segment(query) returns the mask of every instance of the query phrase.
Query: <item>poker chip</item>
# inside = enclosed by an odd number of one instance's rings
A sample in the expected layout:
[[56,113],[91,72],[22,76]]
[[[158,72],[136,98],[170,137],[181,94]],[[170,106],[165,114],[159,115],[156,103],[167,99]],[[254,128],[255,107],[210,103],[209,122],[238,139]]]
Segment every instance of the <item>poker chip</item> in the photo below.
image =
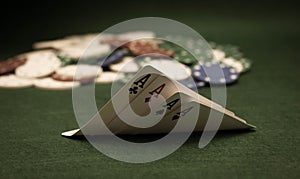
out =
[[51,78],[45,78],[43,79],[38,79],[34,81],[34,86],[41,89],[54,90],[63,90],[75,88],[80,86],[80,82],[74,81],[58,81]]
[[122,46],[128,42],[128,40],[122,40],[113,38],[111,39],[107,39],[100,42],[103,43],[110,45],[112,47],[118,48]]
[[[225,64],[234,68],[240,73],[243,73],[247,71],[251,68],[251,61],[243,57],[243,55],[240,51],[238,47],[230,44],[224,45],[218,45],[215,43],[210,43],[214,46],[211,46],[215,49],[212,51],[222,51],[225,53],[225,57],[222,59],[216,60],[214,60],[224,64]],[[219,54],[220,56],[220,53]]]
[[85,45],[66,46],[60,49],[59,55],[61,56],[70,58],[75,59],[80,59],[84,60],[94,58],[100,57],[110,52],[110,46],[106,44],[100,44],[91,43],[93,44]]
[[64,76],[56,74],[53,74],[51,77],[56,80],[61,81],[73,81],[73,77],[68,76]]
[[235,69],[239,73],[243,73],[249,70],[251,66],[251,64],[250,60],[243,58],[238,60],[232,57],[229,57],[222,59],[221,62],[222,63]]
[[231,57],[229,57],[224,59],[223,58],[222,63],[225,63],[223,64],[227,65],[233,68],[239,73],[240,73],[244,71],[244,67],[242,63],[239,61],[238,61]]
[[121,62],[114,64],[110,65],[109,68],[113,71],[118,72],[129,73],[133,73],[137,72],[140,68],[140,66],[138,65],[133,57],[126,57],[124,58],[123,58]]
[[77,63],[77,60],[64,56],[57,55],[57,56],[60,60],[61,62],[61,66],[63,66],[72,65]]
[[159,44],[160,47],[165,49],[172,50],[175,52],[174,58],[181,63],[185,64],[186,65],[192,65],[196,63],[197,63],[197,59],[190,53],[181,47],[171,42],[165,41]]
[[105,55],[106,55],[111,52],[111,49],[109,45],[108,44],[92,43],[90,44],[87,46],[82,48],[84,48],[84,52],[80,58],[83,59],[97,58],[102,57]]
[[242,65],[243,66],[243,70],[242,73],[249,71],[251,67],[251,61],[250,60],[245,58],[241,58],[239,61]]
[[[52,48],[57,50],[60,56],[65,57],[66,57],[78,60],[78,59],[82,59],[84,60],[97,57],[100,57],[110,52],[110,45],[106,44],[101,44],[96,38],[98,37],[96,34],[88,34],[84,35],[80,35],[70,36],[63,39],[50,41],[39,42],[34,44],[34,48],[40,49],[41,48]],[[102,38],[106,35],[102,35],[98,38],[102,37]],[[95,38],[96,42],[92,43]]]
[[[170,40],[174,40],[175,42],[173,43],[168,41],[164,41],[158,45],[160,46],[160,47],[165,49],[172,50],[175,52],[175,56],[174,54],[175,59],[181,63],[182,63],[189,66],[195,65],[196,63],[200,61],[202,62],[207,61],[208,57],[207,59],[208,54],[202,49],[201,48],[202,42],[193,40],[191,39],[187,40],[175,38],[176,39],[171,38]],[[187,49],[185,49],[180,46],[181,45],[185,45],[189,48]],[[179,44],[178,45],[174,43],[176,42]],[[194,56],[195,54],[197,57],[197,58]]]
[[[211,53],[210,49],[207,48],[206,41],[202,39],[195,40],[195,39],[185,37],[181,36],[167,36],[166,39],[173,43],[182,50],[185,50],[191,54],[195,55],[196,59],[196,61],[207,62],[211,61]],[[182,48],[183,47],[185,48]]]
[[214,56],[213,60],[218,62],[222,61],[225,57],[225,52],[221,50],[217,49],[213,49],[212,52]]
[[[98,34],[96,33],[87,33],[89,34],[75,35],[66,36],[64,39],[76,41],[76,42],[79,41],[88,41],[88,42],[93,40],[93,39],[97,38]],[[101,36],[105,36],[110,34],[101,34]]]
[[3,74],[12,72],[18,67],[22,65],[26,62],[26,58],[24,57],[15,57],[4,61],[0,61],[0,74]]
[[191,69],[185,65],[184,65],[180,63],[175,60],[165,59],[153,59],[149,57],[145,57],[144,59],[138,60],[137,61],[141,66],[150,65],[151,65],[159,70],[171,78],[175,80],[182,80],[187,78],[191,76]]
[[167,50],[163,49],[156,45],[147,41],[138,40],[140,41],[136,41],[130,42],[126,45],[133,55],[138,56],[142,55],[149,54],[156,56],[158,55],[159,56],[163,55],[171,57],[174,56],[174,52],[170,50]]
[[102,68],[98,66],[94,65],[78,64],[80,65],[71,65],[60,68],[56,70],[54,75],[52,76],[55,80],[62,81],[74,81],[72,80],[83,82],[87,82],[92,81],[98,76],[102,73]]
[[149,31],[131,31],[133,32],[128,32],[116,35],[112,35],[109,37],[100,39],[100,42],[103,43],[108,44],[113,47],[120,47],[127,44],[128,42],[141,39],[149,41],[151,41],[149,40],[155,37],[155,35],[153,32]]
[[216,45],[215,49],[221,50],[225,52],[226,56],[227,57],[231,57],[238,60],[239,59],[243,58],[243,54],[240,52],[239,47],[229,44],[225,45]]
[[108,67],[112,64],[118,63],[120,61],[126,56],[129,55],[129,51],[125,48],[121,48],[114,51],[114,52],[107,57],[98,62],[98,65],[104,68]]
[[31,53],[26,55],[27,59],[26,63],[16,68],[15,72],[17,76],[24,78],[37,78],[47,76],[51,74],[57,69],[61,66],[61,62],[59,58],[53,52],[47,51],[36,51],[38,52]]
[[0,76],[0,88],[22,88],[29,87],[33,85],[34,80],[30,79],[27,79],[21,78],[15,75],[11,74],[10,75]]
[[194,88],[200,89],[205,87],[206,85],[206,83],[202,81],[198,81],[191,78],[187,78],[189,79],[179,80],[178,82],[191,89],[196,89]]
[[126,84],[127,83],[133,78],[135,74],[131,73],[124,73],[124,77],[119,79],[115,81],[115,85],[121,84],[122,85]]
[[[0,75],[6,75],[0,77],[0,87],[5,88],[19,88],[33,86],[36,82],[36,87],[47,89],[68,89],[86,83],[94,82],[101,84],[117,82],[121,84],[127,83],[136,72],[146,65],[150,65],[159,70],[170,78],[178,81],[189,88],[204,88],[208,83],[217,85],[226,84],[230,84],[236,82],[239,76],[250,69],[252,64],[250,60],[244,57],[237,46],[229,45],[220,45],[214,42],[210,42],[211,49],[203,38],[196,40],[190,37],[176,36],[169,35],[163,38],[167,40],[155,39],[155,34],[150,31],[132,31],[121,34],[107,34],[109,33],[74,35],[68,36],[61,39],[44,41],[33,44],[34,49],[43,49],[22,54],[4,61],[0,61]],[[118,47],[112,53],[111,51],[112,47]],[[77,65],[79,59],[82,59],[81,63]]]
[[[87,46],[93,40],[98,37],[98,34],[85,34],[81,35],[76,35],[68,36],[62,39],[53,40],[38,42],[33,44],[33,48],[36,49],[52,48],[55,49],[63,49],[68,47],[77,46]],[[102,34],[101,37],[105,37],[106,35],[107,34]]]
[[151,31],[130,31],[132,32],[128,32],[117,35],[117,39],[121,40],[125,40],[130,41],[140,39],[150,38],[150,39],[155,37],[155,33]]
[[204,88],[206,85],[206,83],[202,81],[195,81],[196,87],[199,89]]
[[70,46],[75,45],[79,43],[80,43],[80,39],[76,38],[68,38],[66,39],[51,40],[47,41],[37,42],[33,44],[33,48],[36,49],[52,48],[56,49],[60,49],[66,46]]
[[119,80],[125,77],[126,76],[122,73],[112,72],[107,71],[109,72],[103,72],[100,76],[95,79],[95,82],[98,83],[104,84],[107,83],[111,83],[115,81]]
[[197,63],[197,59],[191,54],[185,50],[181,50],[180,52],[176,53],[175,58],[175,59],[181,63],[188,65],[192,65],[196,63]]
[[193,77],[199,81],[203,81],[208,83],[217,85],[226,84],[231,84],[237,81],[239,76],[239,74],[235,69],[228,66],[223,65],[218,63],[214,63],[208,62],[201,65],[199,64],[194,66],[193,69],[192,73]]

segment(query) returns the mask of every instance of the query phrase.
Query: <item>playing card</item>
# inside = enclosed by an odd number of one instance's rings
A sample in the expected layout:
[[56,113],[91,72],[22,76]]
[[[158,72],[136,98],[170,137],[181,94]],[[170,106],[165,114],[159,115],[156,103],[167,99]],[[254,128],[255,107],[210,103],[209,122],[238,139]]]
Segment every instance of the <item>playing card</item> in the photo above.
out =
[[[106,134],[107,130],[100,125],[102,120],[110,129],[114,134],[129,134],[152,133],[166,133],[172,130],[178,132],[185,132],[191,130],[199,131],[204,129],[211,130],[243,129],[256,128],[242,119],[238,117],[232,112],[189,89],[177,82],[166,77],[162,73],[151,66],[146,66],[138,72],[132,80],[131,80],[116,93],[109,102],[100,109],[99,114],[97,114],[84,126],[81,129],[85,135],[97,135]],[[73,130],[61,134],[65,136],[82,135],[80,130]],[[214,120],[208,120],[211,114]],[[181,97],[178,101],[176,95]],[[125,119],[125,122],[119,118]],[[196,126],[191,126],[193,124]]]
[[156,130],[160,131],[164,131],[164,130],[168,132],[172,131],[173,132],[185,132],[194,131],[194,129],[198,120],[199,113],[200,107],[199,103],[196,103],[196,102],[192,100],[180,106],[169,114],[168,116],[163,122]]
[[[114,132],[118,134],[128,134],[135,133],[140,130],[137,128],[147,128],[152,126],[159,122],[162,118],[172,110],[178,107],[184,101],[185,103],[188,99],[193,99],[183,93],[178,92],[178,89],[174,81],[165,76],[160,76],[156,78],[154,82],[149,85],[140,95],[133,100],[123,112],[110,123],[109,128]],[[125,122],[123,122],[120,118],[128,120],[129,124]]]
[[208,99],[203,96],[200,95],[194,91],[190,89],[185,87],[185,86],[180,83],[176,83],[178,84],[176,85],[179,91],[183,92],[188,95],[192,97],[195,101],[205,105],[223,112],[229,115],[236,115],[231,111],[230,111],[218,104],[213,101],[212,101]]
[[[119,113],[137,96],[150,84],[162,73],[150,66],[146,66],[138,71],[135,76],[118,91],[112,98],[112,99],[108,102],[100,109],[99,114],[95,114],[93,118],[89,120],[89,122],[80,129],[87,131],[83,133],[92,135],[103,134],[101,130],[101,123],[99,123],[99,120],[103,120],[104,124],[108,126],[109,124],[117,115]],[[62,133],[63,136],[67,136],[69,137],[75,135],[81,135],[80,130],[77,131],[73,130]],[[123,100],[126,99],[128,100]]]
[[[131,133],[142,134],[161,133],[178,132],[199,131],[203,131],[206,126],[206,130],[214,130],[243,129],[248,129],[256,127],[247,123],[243,120],[235,116],[231,116],[220,112],[204,105],[190,98],[189,97],[189,101],[179,106],[166,115],[158,124],[152,127],[144,129],[138,129],[135,131],[128,131]],[[215,118],[212,120],[208,121],[211,110],[215,113],[214,117],[220,117],[220,122]]]
[[193,100],[194,99],[185,94],[180,92],[177,92],[167,99],[165,103],[158,105],[158,106],[157,110],[153,110],[153,115],[158,116],[160,117],[160,121],[156,124],[147,128],[138,128],[130,126],[127,126],[124,131],[120,131],[121,134],[137,134],[162,133],[158,131],[161,131],[168,132],[168,128],[164,129],[160,129],[162,125],[167,124],[168,126],[168,123],[165,123],[170,113],[181,106],[181,105]]
[[[127,83],[114,95],[110,101],[101,108],[99,112],[102,118],[105,119],[113,119],[132,101],[149,85],[158,77],[158,74],[155,74],[156,71],[152,69],[154,68],[145,67],[144,69],[140,71]],[[108,125],[110,121],[105,123],[107,124]]]

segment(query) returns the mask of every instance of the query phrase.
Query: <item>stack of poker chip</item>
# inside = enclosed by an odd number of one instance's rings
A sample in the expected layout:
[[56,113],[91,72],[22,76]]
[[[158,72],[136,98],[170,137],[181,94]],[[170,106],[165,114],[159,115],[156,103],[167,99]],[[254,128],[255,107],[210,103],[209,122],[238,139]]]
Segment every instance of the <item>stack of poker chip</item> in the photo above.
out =
[[[176,44],[166,40],[159,39],[155,39],[155,33],[148,31],[135,31],[121,34],[102,34],[100,37],[95,34],[76,35],[70,36],[61,39],[39,42],[33,44],[34,51],[24,53],[0,62],[0,88],[17,88],[34,87],[42,89],[55,90],[61,90],[75,88],[90,83],[96,83],[103,84],[112,83],[116,81],[127,82],[133,74],[146,65],[151,65],[155,67],[171,78],[180,82],[189,88],[197,87],[199,89],[211,85],[226,85],[236,83],[240,76],[251,68],[251,62],[245,58],[237,47],[230,45],[219,45],[215,43],[211,43],[212,51],[212,58],[205,58],[208,56],[203,55],[202,42],[182,37],[176,38],[182,43],[193,49],[193,51],[187,50]],[[200,55],[200,58],[196,58],[195,55]],[[143,38],[145,39],[135,40],[138,38]]]

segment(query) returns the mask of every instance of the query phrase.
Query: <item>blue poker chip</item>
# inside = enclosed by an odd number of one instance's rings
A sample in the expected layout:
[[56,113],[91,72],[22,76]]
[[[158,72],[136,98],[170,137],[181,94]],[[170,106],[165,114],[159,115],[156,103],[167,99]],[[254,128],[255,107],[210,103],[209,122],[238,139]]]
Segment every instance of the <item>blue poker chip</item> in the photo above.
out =
[[204,88],[206,85],[206,83],[202,81],[195,80],[191,78],[187,78],[189,79],[179,80],[178,82],[191,89],[197,89],[195,88],[199,89]]
[[202,64],[198,64],[193,67],[192,74],[194,78],[198,81],[201,81],[215,85],[231,84],[237,81],[239,77],[239,74],[235,69],[228,66],[226,66],[222,64],[210,62],[209,62]]
[[202,81],[199,81],[195,80],[195,82],[197,89],[200,89],[205,87],[206,85],[206,83]]
[[117,63],[122,60],[122,58],[129,55],[130,54],[129,50],[125,48],[121,48],[116,50],[107,57],[103,59],[98,62],[98,65],[104,68],[105,68],[111,65],[112,64]]

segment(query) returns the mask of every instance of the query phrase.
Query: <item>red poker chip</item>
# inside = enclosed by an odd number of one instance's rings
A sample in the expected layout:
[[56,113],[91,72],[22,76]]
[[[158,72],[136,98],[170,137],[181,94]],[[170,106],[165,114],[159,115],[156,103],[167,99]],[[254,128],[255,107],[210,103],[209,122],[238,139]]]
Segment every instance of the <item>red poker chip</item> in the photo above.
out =
[[26,58],[24,57],[16,57],[0,62],[0,74],[3,74],[12,72],[18,67],[22,65],[26,62]]
[[127,47],[133,55],[138,56],[148,54],[152,54],[163,55],[167,56],[172,57],[174,56],[174,52],[170,50],[161,49],[159,46],[158,48],[158,46],[146,41],[134,41],[132,42],[128,42],[130,43],[126,44]]

